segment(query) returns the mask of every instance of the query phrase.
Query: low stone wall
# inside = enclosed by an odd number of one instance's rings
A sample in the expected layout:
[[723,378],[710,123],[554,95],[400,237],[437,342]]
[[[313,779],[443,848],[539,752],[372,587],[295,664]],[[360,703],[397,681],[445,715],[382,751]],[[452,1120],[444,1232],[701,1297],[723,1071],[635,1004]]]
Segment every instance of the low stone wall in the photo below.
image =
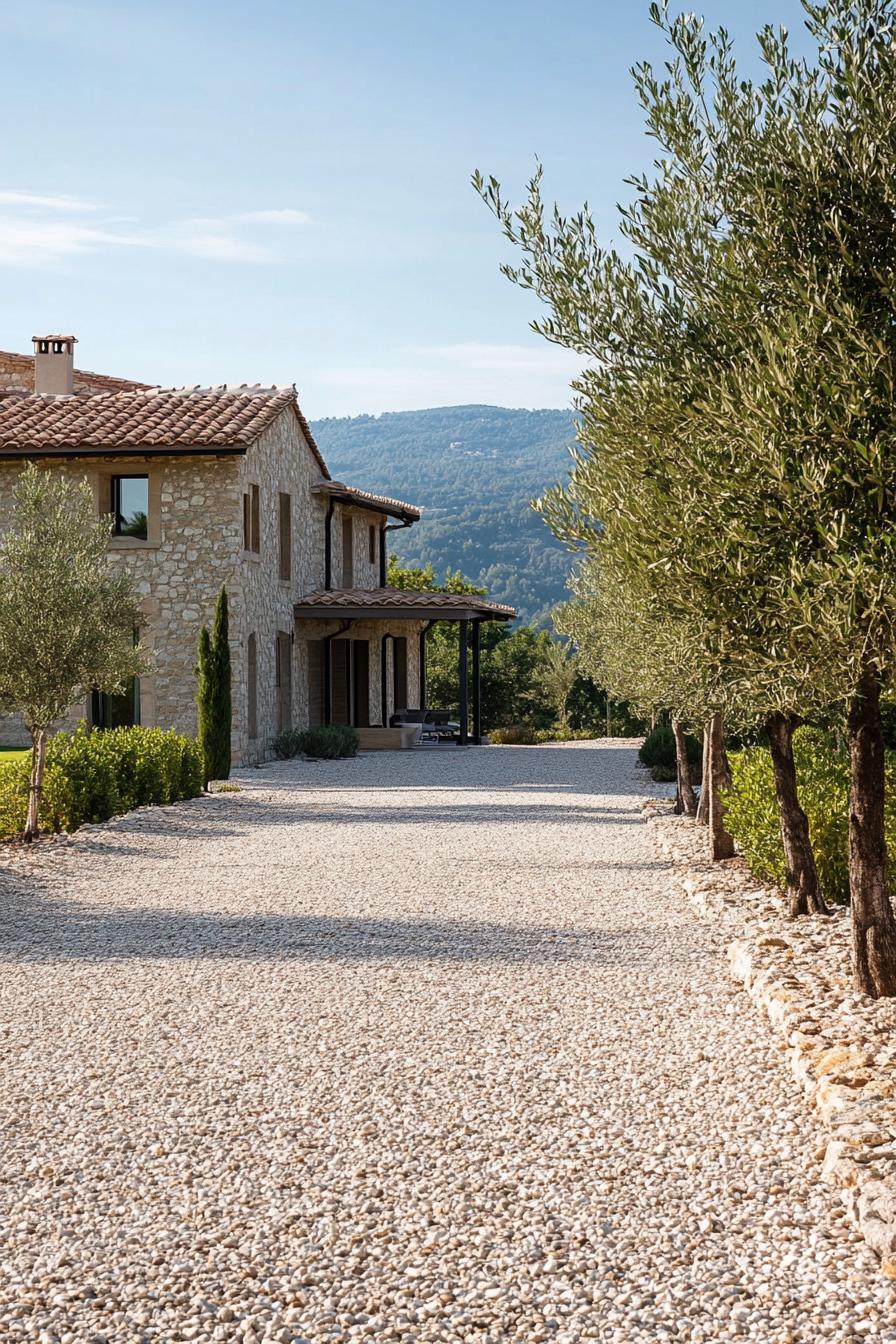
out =
[[881,1260],[884,1273],[896,1279],[896,999],[874,1001],[852,989],[850,966],[850,928],[848,912],[840,909],[831,917],[788,918],[779,892],[758,885],[740,859],[713,865],[707,858],[707,832],[689,819],[672,815],[668,806],[651,799],[643,806],[659,853],[670,863],[675,881],[702,916],[730,921],[737,934],[729,948],[730,969],[781,1039],[785,1058],[819,1119],[816,1155],[821,1162],[821,1178],[838,1190],[852,1220]]

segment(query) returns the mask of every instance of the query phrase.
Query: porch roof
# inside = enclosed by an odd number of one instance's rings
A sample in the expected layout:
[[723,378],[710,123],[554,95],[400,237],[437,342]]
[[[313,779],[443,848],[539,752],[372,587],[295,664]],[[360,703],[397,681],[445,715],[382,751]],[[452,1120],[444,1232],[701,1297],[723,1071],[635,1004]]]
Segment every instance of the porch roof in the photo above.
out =
[[295,619],[392,619],[461,621],[466,620],[512,620],[516,614],[516,609],[475,595],[429,592],[386,587],[372,590],[341,589],[313,592],[300,599],[294,607]]
[[322,494],[348,504],[398,518],[408,525],[421,519],[422,510],[416,506],[393,498],[378,495],[349,486],[340,481],[326,480],[312,486],[312,494]]

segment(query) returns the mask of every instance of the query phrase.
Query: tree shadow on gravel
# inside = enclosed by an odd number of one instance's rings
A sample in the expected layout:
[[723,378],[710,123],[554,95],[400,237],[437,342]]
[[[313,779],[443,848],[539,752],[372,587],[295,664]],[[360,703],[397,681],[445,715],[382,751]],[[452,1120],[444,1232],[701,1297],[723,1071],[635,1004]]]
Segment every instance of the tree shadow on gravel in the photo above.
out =
[[82,961],[238,959],[242,960],[352,963],[375,962],[508,963],[553,964],[577,962],[605,965],[643,966],[690,958],[687,948],[677,948],[668,928],[633,927],[625,930],[571,929],[548,925],[505,924],[428,916],[401,918],[269,913],[237,915],[146,907],[129,908],[70,901],[45,889],[35,879],[17,879],[3,884],[0,918],[0,964]]

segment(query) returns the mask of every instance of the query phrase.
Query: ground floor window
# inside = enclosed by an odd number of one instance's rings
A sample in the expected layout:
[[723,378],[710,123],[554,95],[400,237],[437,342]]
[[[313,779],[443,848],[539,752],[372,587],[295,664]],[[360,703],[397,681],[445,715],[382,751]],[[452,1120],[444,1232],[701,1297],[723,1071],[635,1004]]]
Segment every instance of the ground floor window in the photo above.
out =
[[140,722],[140,685],[139,678],[134,678],[131,686],[125,694],[111,695],[105,692],[93,691],[91,699],[91,725],[98,729],[139,726]]

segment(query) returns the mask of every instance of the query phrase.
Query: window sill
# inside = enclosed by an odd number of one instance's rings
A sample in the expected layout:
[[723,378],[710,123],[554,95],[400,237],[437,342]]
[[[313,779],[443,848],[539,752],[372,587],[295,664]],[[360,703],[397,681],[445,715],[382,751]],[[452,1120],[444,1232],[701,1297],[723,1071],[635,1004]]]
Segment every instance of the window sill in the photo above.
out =
[[137,550],[158,550],[161,544],[159,540],[112,536],[109,541],[109,549],[126,551]]

